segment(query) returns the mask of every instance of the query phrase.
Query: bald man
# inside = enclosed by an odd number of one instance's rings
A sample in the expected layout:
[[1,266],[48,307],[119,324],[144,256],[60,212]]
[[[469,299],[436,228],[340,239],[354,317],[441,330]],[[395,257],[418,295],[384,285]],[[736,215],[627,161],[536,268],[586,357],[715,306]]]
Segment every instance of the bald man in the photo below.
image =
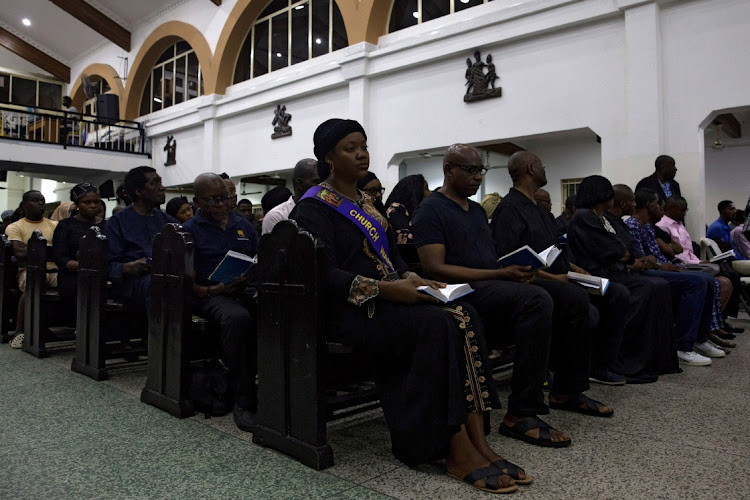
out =
[[449,283],[469,283],[476,291],[460,299],[472,304],[478,311],[486,328],[486,337],[491,344],[497,345],[499,340],[515,344],[515,359],[508,408],[500,428],[500,433],[537,445],[551,447],[568,446],[571,441],[567,435],[551,427],[536,416],[548,412],[542,390],[546,376],[552,325],[552,300],[547,292],[540,288],[527,284],[537,276],[526,267],[514,266],[499,268],[485,212],[478,203],[468,200],[480,187],[486,170],[477,151],[469,145],[455,144],[448,149],[443,162],[444,184],[420,204],[412,221],[414,240],[423,269],[430,277]]
[[252,256],[257,255],[257,235],[252,225],[230,209],[233,199],[223,179],[212,172],[198,175],[194,183],[194,202],[198,208],[196,215],[182,226],[193,236],[195,250],[194,259],[195,279],[193,289],[193,307],[196,313],[220,324],[222,359],[228,368],[235,404],[233,415],[237,427],[245,431],[252,432],[254,415],[257,409],[257,396],[255,388],[255,376],[257,372],[257,341],[254,290],[247,287],[248,281],[246,275],[230,283],[213,282],[208,278],[229,250]]
[[537,204],[549,213],[552,214],[552,205],[550,193],[546,190],[540,187],[534,194],[534,199]]
[[317,172],[317,160],[306,158],[298,162],[295,166],[292,176],[292,180],[294,191],[294,195],[285,202],[275,207],[266,213],[262,222],[262,234],[270,233],[275,225],[282,220],[287,220],[297,201],[304,195],[307,190],[316,185],[321,181]]

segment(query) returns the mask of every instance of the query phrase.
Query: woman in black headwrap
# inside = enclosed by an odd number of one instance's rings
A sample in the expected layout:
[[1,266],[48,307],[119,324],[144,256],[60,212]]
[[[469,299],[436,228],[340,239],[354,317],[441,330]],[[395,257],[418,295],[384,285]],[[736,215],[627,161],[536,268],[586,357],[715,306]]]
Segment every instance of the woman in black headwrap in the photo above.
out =
[[181,223],[183,223],[190,219],[194,216],[193,210],[188,200],[185,196],[181,196],[170,199],[166,206],[166,213],[175,218]]
[[442,306],[432,297],[417,290],[419,286],[441,286],[409,272],[397,251],[395,238],[385,218],[373,206],[372,199],[357,188],[357,181],[367,174],[369,159],[365,131],[357,121],[333,119],[320,125],[313,136],[319,176],[324,182],[308,191],[289,216],[324,242],[327,254],[327,329],[331,338],[353,345],[364,361],[371,364],[374,370],[384,412],[391,433],[392,451],[398,459],[411,466],[445,458],[448,474],[490,492],[509,492],[518,489],[514,482],[527,484],[532,478],[491,450],[485,438],[490,409],[500,407],[492,377],[485,371],[486,351],[480,325],[472,319],[480,317],[470,306],[455,302]]
[[102,200],[97,188],[89,183],[82,183],[71,188],[70,199],[78,209],[76,214],[60,221],[55,230],[52,243],[55,261],[58,267],[58,289],[62,298],[70,303],[75,304],[77,292],[78,271],[78,253],[80,240],[86,233],[91,226],[97,226],[103,231],[105,223],[100,215]]
[[413,243],[413,237],[411,231],[411,219],[417,207],[423,199],[431,194],[427,182],[421,174],[407,176],[400,180],[390,194],[385,204],[388,221],[396,235],[397,243],[402,244]]

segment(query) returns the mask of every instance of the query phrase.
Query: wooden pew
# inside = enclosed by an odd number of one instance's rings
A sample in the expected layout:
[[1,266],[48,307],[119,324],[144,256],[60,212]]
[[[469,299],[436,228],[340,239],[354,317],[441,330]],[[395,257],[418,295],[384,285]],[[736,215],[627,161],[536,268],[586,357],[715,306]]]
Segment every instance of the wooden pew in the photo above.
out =
[[51,342],[70,341],[74,340],[75,328],[67,326],[60,326],[50,329],[50,325],[59,324],[64,312],[59,306],[62,301],[57,289],[47,289],[47,262],[52,261],[51,248],[47,246],[47,241],[39,230],[35,230],[27,244],[28,250],[26,262],[25,323],[23,350],[37,357],[42,358],[48,355],[47,344]]
[[188,341],[187,336],[193,328],[204,328],[206,321],[197,319],[194,323],[191,313],[191,303],[193,279],[193,257],[194,247],[192,237],[177,224],[167,224],[154,240],[152,252],[148,348],[147,382],[141,394],[141,401],[159,408],[178,418],[185,418],[194,415],[194,408],[189,398]]
[[2,255],[0,258],[0,343],[5,343],[9,342],[12,336],[8,333],[16,331],[16,318],[18,302],[22,292],[18,289],[17,276],[18,266],[13,256],[12,244],[4,233],[2,236]]
[[258,339],[259,405],[253,437],[255,443],[276,449],[294,457],[309,467],[320,470],[333,465],[333,451],[327,442],[326,421],[332,417],[333,410],[364,404],[370,410],[378,397],[374,389],[329,397],[326,393],[326,380],[331,378],[324,369],[326,364],[339,364],[328,357],[352,354],[351,348],[337,344],[328,344],[325,340],[324,291],[323,287],[325,258],[323,244],[308,233],[299,229],[294,221],[283,221],[276,225],[272,233],[261,238],[259,250],[259,298]]
[[[125,350],[121,341],[126,336],[129,341],[136,338],[146,339],[146,319],[128,316],[124,303],[107,298],[107,284],[108,266],[107,261],[108,247],[107,240],[98,227],[92,226],[81,240],[79,254],[78,286],[76,332],[76,352],[71,364],[71,370],[80,373],[98,381],[105,380],[109,377],[109,369],[138,361],[141,355],[146,355],[146,348],[143,342]],[[106,363],[111,360],[122,358],[126,361],[117,363]]]

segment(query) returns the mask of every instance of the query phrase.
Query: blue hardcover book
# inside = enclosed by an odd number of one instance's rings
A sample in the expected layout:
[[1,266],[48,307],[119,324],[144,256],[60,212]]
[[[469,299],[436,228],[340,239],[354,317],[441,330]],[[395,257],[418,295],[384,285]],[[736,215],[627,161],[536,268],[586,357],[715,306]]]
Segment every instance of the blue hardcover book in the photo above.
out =
[[225,256],[209,277],[210,281],[225,283],[230,283],[237,280],[248,272],[252,265],[256,263],[257,259],[241,253],[230,250]]
[[498,259],[498,263],[503,267],[507,267],[512,265],[527,266],[531,266],[532,271],[548,268],[556,259],[560,255],[561,250],[553,245],[538,254],[527,245],[524,246]]

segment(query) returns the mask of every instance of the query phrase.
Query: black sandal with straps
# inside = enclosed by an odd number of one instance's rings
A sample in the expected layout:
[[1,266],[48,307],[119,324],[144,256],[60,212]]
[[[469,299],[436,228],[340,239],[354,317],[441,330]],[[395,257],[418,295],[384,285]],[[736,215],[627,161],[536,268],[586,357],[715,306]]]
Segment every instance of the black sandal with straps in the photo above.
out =
[[[511,427],[502,422],[499,428],[499,433],[503,435],[524,441],[528,443],[544,447],[549,447],[560,448],[569,446],[572,442],[569,438],[564,441],[552,441],[551,434],[552,427],[537,417],[533,416],[525,419],[517,423]],[[528,430],[539,429],[539,438],[534,438],[525,434]]]
[[519,467],[515,464],[505,459],[501,459],[492,463],[492,467],[493,466],[499,469],[509,476],[514,479],[515,483],[521,485],[527,485],[533,481],[534,477],[527,474],[526,473],[524,479],[520,479]]
[[600,410],[598,405],[607,406],[602,403],[592,399],[583,394],[578,394],[577,396],[569,398],[567,401],[560,403],[550,401],[549,408],[575,412],[591,416],[604,417],[610,417],[614,415],[614,410],[610,409],[607,413]]
[[[517,490],[518,486],[515,484],[500,489],[498,482],[498,476],[505,474],[502,471],[491,465],[492,466],[477,469],[467,475],[462,479],[448,472],[447,475],[456,479],[461,480],[471,485],[476,488],[486,492],[500,494],[511,493]],[[483,479],[485,480],[485,485],[484,487],[474,484]]]

